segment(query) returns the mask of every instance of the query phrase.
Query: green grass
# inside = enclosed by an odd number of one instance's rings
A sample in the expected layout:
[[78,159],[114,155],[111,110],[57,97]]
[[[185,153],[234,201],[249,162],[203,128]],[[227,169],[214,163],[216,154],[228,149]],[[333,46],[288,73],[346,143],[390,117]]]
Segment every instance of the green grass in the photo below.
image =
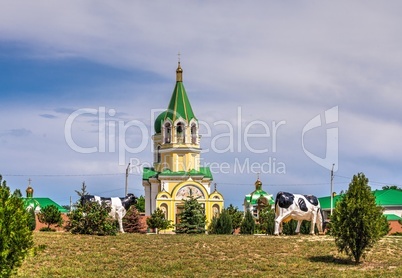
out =
[[34,239],[37,249],[36,254],[27,258],[15,277],[190,277],[328,277],[402,277],[402,261],[401,257],[402,237],[385,237],[368,254],[362,264],[356,265],[352,263],[343,255],[338,254],[333,238],[326,236],[286,236],[276,237],[272,236],[180,235],[154,235],[122,234],[108,237],[76,235],[62,232],[54,233],[35,232]]

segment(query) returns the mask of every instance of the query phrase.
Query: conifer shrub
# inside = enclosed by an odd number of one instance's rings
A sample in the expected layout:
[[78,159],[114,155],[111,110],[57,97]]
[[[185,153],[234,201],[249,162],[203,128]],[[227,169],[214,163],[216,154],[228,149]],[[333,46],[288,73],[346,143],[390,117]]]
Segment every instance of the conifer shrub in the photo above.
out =
[[55,205],[49,205],[47,206],[41,209],[41,210],[38,214],[38,219],[40,223],[43,223],[47,225],[47,229],[40,229],[40,231],[49,231],[56,230],[49,227],[52,225],[62,226],[63,222],[62,218],[61,213]]
[[232,226],[232,219],[228,211],[224,209],[220,215],[216,217],[213,217],[213,219],[209,227],[209,233],[212,234],[232,234],[233,231]]
[[250,211],[248,210],[247,210],[244,218],[241,224],[240,229],[240,233],[244,235],[249,234],[254,234],[255,226],[255,221]]
[[132,205],[128,210],[126,214],[123,219],[123,228],[125,232],[132,233],[145,233],[145,226],[141,221],[141,216],[139,212],[136,207],[137,206]]
[[157,208],[146,221],[148,228],[156,230],[156,231],[158,234],[160,230],[163,230],[168,229],[172,227],[171,222],[171,220],[167,220],[163,211],[159,208]]
[[116,235],[118,230],[117,221],[112,218],[109,214],[112,209],[104,203],[100,204],[97,202],[87,202],[83,204],[77,203],[77,208],[68,214],[69,220],[67,225],[66,230],[74,234],[102,235]]
[[28,221],[28,226],[31,231],[34,231],[36,228],[36,217],[35,212],[33,208],[30,208],[28,211],[29,216]]
[[384,215],[382,207],[376,205],[375,201],[375,197],[372,193],[367,179],[363,173],[359,173],[353,177],[348,190],[337,204],[331,217],[331,235],[335,237],[335,242],[339,251],[344,252],[349,256],[354,259],[355,263],[360,263],[362,257],[364,257],[365,253],[373,247],[376,242],[388,232],[388,224]]
[[29,214],[24,207],[24,201],[16,194],[10,194],[10,190],[5,181],[2,181],[2,178],[0,174],[0,277],[10,277],[22,263],[33,245],[32,232],[29,226]]
[[179,214],[180,222],[176,226],[175,232],[178,234],[196,234],[205,233],[206,217],[204,210],[200,203],[193,196],[189,196],[189,198],[184,201],[184,207],[183,211]]

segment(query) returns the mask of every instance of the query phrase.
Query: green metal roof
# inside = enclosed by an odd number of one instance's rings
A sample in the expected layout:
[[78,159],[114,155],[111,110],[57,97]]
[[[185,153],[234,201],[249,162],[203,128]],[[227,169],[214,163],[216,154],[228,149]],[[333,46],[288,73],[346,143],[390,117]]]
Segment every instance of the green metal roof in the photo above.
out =
[[245,197],[245,201],[253,205],[255,205],[258,203],[258,199],[262,198],[260,197],[266,197],[264,198],[268,199],[270,205],[274,204],[274,202],[273,198],[269,194],[264,191],[260,189],[258,191],[258,189],[247,195]]
[[149,180],[151,178],[156,177],[158,176],[158,172],[153,169],[155,168],[147,167],[143,167],[143,180]]
[[144,167],[143,170],[143,180],[150,180],[148,179],[155,177],[156,179],[159,175],[170,176],[204,176],[202,177],[213,179],[213,177],[209,167],[200,167],[200,168],[199,172],[193,169],[188,172],[186,171],[180,171],[174,172],[168,169],[164,170],[165,171],[159,172],[155,171],[154,168]]
[[[385,190],[376,190],[371,192],[374,194],[376,200],[376,204],[383,207],[388,206],[402,206],[402,191],[400,190],[392,189],[389,189]],[[319,198],[320,204],[322,209],[330,209],[330,196],[325,196],[327,197],[323,197]],[[333,199],[333,208],[335,208],[337,202],[341,199],[343,195],[336,195]]]
[[397,221],[402,220],[402,218],[394,214],[384,214],[386,217],[388,221]]
[[167,109],[167,110],[161,113],[157,118],[154,123],[154,127],[156,134],[161,132],[162,123],[167,119],[169,119],[173,122],[180,118],[182,118],[187,121],[187,123],[196,118],[194,114],[189,100],[186,91],[184,87],[183,82],[177,81]]
[[37,198],[37,197],[33,198],[23,198],[25,204],[29,205],[30,202],[31,204],[31,200],[38,203],[41,208],[43,208],[49,205],[53,205],[56,206],[61,213],[68,213],[69,211],[58,204],[49,198],[41,197]]
[[393,189],[388,189],[386,190],[377,190],[373,191],[374,195],[376,199],[376,203],[381,206],[402,206],[402,192],[401,190]]

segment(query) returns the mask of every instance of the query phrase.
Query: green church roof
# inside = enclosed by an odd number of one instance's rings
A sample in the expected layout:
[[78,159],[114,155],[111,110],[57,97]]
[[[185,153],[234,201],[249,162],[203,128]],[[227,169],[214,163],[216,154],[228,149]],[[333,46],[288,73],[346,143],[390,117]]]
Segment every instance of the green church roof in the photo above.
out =
[[34,197],[36,198],[23,198],[27,208],[27,206],[31,203],[39,204],[40,208],[43,208],[47,206],[52,205],[56,206],[61,213],[68,213],[69,211],[58,204],[49,198],[39,197],[40,198]]
[[143,180],[148,180],[151,178],[157,178],[159,174],[160,175],[169,176],[204,176],[202,177],[213,179],[213,177],[209,167],[200,167],[199,172],[194,169],[190,170],[189,172],[185,171],[172,172],[171,170],[167,169],[161,172],[158,172],[153,169],[155,168],[145,167],[143,169]]
[[180,66],[180,61],[178,67],[176,71],[177,75],[175,87],[168,106],[167,110],[163,112],[159,115],[155,121],[154,128],[156,133],[160,133],[161,131],[162,124],[167,118],[173,122],[182,117],[188,124],[192,119],[196,119],[182,81],[182,70]]

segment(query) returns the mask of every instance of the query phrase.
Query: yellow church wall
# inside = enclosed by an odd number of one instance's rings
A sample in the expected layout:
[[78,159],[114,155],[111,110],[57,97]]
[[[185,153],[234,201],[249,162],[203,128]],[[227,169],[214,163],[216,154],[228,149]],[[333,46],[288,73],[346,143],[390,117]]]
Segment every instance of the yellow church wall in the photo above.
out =
[[[224,205],[223,197],[220,193],[214,192],[209,194],[202,184],[201,184],[190,179],[189,180],[182,182],[177,183],[173,182],[169,183],[165,182],[163,187],[164,191],[158,193],[156,197],[156,207],[167,210],[167,214],[168,220],[171,220],[173,224],[176,224],[176,220],[177,208],[183,205],[186,195],[184,195],[177,200],[178,195],[182,189],[188,186],[192,186],[201,191],[197,194],[204,197],[196,199],[199,203],[204,205],[204,209],[207,221],[206,228],[210,224],[213,217],[216,212],[214,210],[214,206],[217,206],[219,214],[222,210]],[[184,190],[183,192],[187,194]]]

